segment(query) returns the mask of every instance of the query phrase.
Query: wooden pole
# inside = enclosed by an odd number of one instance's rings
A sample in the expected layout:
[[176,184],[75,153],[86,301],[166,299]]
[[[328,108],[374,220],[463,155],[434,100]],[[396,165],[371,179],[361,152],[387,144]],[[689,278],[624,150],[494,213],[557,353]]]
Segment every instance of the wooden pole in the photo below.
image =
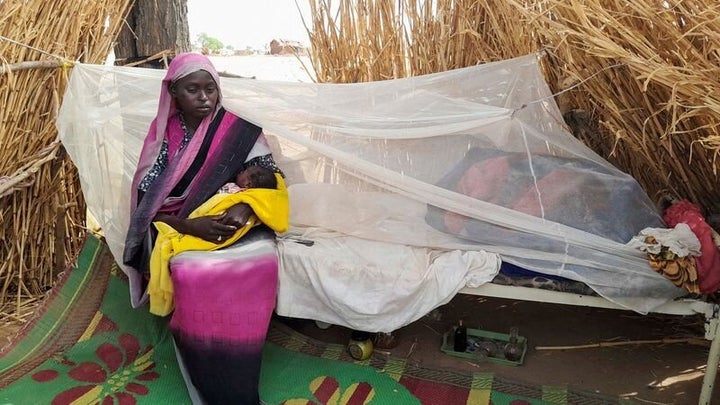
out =
[[35,69],[44,69],[57,68],[61,67],[65,65],[65,63],[59,60],[42,60],[40,61],[27,61],[10,64],[4,66],[0,66],[0,74],[3,74],[16,71]]
[[618,346],[648,344],[663,344],[684,343],[696,345],[707,346],[708,342],[706,340],[699,338],[676,338],[674,339],[668,338],[663,339],[649,340],[634,340],[614,342],[601,342],[592,344],[565,346],[536,346],[534,350],[560,350],[581,349]]

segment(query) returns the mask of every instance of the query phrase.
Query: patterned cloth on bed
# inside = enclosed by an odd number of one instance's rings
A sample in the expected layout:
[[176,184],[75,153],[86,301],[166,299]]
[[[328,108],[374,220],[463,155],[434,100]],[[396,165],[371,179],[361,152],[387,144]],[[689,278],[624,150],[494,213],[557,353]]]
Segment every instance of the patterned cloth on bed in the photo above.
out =
[[[527,153],[514,153],[493,149],[471,148],[457,165],[438,182],[438,186],[490,203],[559,223],[619,242],[625,243],[647,226],[662,226],[659,216],[627,215],[633,205],[640,204],[634,199],[645,193],[638,187],[633,190],[620,187],[613,188],[601,180],[608,169],[592,162],[555,156],[535,155],[529,160]],[[498,234],[512,232],[518,244],[530,248],[536,243],[534,238],[527,238],[520,232],[516,232],[429,205],[425,221],[438,230],[480,242],[499,240]],[[617,220],[618,215],[625,216],[622,221]]]
[[[640,197],[645,195],[637,184],[608,182],[603,178],[610,177],[609,169],[591,161],[548,155],[536,155],[475,147],[469,150],[458,164],[436,183],[441,187],[480,200],[580,230],[624,244],[646,226],[663,226],[659,216],[651,215],[651,211],[630,214],[632,205],[640,205]],[[490,245],[507,246],[551,254],[562,255],[567,247],[562,240],[544,238],[493,224],[428,205],[425,221],[435,229],[466,239]],[[598,295],[587,284],[565,278],[539,273],[504,263],[500,273],[492,282],[498,284],[531,287],[589,295]]]
[[501,266],[499,274],[492,280],[493,284],[534,288],[562,292],[584,295],[597,295],[597,293],[584,283],[555,276],[542,274],[521,268],[510,263],[504,262]]

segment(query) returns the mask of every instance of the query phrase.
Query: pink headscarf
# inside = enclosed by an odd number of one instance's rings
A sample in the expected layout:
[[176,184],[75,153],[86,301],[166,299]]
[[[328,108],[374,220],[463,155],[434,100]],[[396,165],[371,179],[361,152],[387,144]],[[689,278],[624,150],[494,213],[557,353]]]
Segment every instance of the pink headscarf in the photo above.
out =
[[183,174],[193,160],[207,132],[209,126],[221,106],[221,97],[219,76],[211,61],[204,55],[197,53],[180,53],[171,62],[161,85],[158,109],[156,116],[151,124],[143,145],[138,164],[132,183],[131,198],[131,212],[137,205],[137,188],[140,182],[152,166],[157,158],[166,132],[169,119],[177,113],[177,109],[174,98],[170,92],[170,84],[188,75],[201,70],[207,71],[218,86],[218,101],[214,112],[204,119],[199,125],[184,152],[186,156],[183,160],[183,164],[175,174],[174,183]]

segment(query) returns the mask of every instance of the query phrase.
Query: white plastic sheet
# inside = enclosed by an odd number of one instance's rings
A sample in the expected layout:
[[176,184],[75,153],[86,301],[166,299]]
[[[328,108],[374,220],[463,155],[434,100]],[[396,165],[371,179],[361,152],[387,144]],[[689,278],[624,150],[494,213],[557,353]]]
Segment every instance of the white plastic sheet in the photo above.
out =
[[[653,204],[631,177],[613,167],[569,134],[540,71],[536,54],[520,58],[413,78],[360,84],[314,84],[223,78],[221,85],[225,108],[264,128],[278,163],[286,173],[291,193],[291,223],[298,234],[305,228],[320,229],[364,239],[438,251],[488,251],[500,254],[504,260],[535,271],[585,282],[605,298],[643,313],[683,293],[648,267],[644,254],[626,244],[643,228],[664,226]],[[100,223],[115,257],[120,258],[128,219],[130,181],[148,125],[156,110],[162,71],[77,64],[75,68],[57,120],[61,139],[78,168],[89,209]]]

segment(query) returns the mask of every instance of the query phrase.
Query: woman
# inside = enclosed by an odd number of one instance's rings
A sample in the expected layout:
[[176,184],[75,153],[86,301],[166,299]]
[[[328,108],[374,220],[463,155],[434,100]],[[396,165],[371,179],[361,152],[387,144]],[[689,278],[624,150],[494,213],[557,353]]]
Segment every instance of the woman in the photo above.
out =
[[[281,173],[275,164],[261,129],[223,109],[218,75],[210,60],[201,54],[187,53],[176,56],[171,63],[162,84],[157,116],[150,125],[133,181],[132,212],[123,259],[126,264],[141,273],[147,274],[150,253],[154,242],[154,221],[164,222],[181,233],[220,243],[233,235],[236,230],[244,225],[252,212],[248,204],[238,203],[219,215],[188,218],[189,214],[214,194],[237,173],[247,167],[257,165]],[[254,227],[237,245],[213,252],[193,252],[175,256],[170,265],[174,290],[175,308],[170,322],[179,360],[193,403],[259,404],[258,387],[261,353],[276,297],[278,259],[274,244],[274,233],[267,226]],[[133,285],[136,298],[147,285]]]

